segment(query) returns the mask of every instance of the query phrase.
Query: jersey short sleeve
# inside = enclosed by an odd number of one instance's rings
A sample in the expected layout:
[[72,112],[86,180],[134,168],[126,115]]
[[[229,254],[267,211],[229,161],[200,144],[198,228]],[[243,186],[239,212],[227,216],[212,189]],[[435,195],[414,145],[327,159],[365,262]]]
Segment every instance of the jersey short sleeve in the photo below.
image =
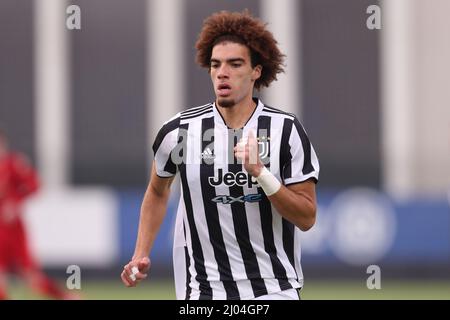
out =
[[152,148],[154,155],[154,163],[156,167],[156,172],[159,177],[166,178],[171,177],[175,175],[177,171],[177,167],[172,160],[171,154],[177,144],[180,118],[176,116],[165,123],[159,131],[156,137]]
[[317,155],[303,127],[296,117],[295,119],[294,117],[288,140],[288,146],[284,149],[286,154],[282,155],[282,159],[286,159],[281,164],[282,168],[281,173],[284,185],[288,185],[297,183],[312,179],[317,183],[318,181],[320,167]]

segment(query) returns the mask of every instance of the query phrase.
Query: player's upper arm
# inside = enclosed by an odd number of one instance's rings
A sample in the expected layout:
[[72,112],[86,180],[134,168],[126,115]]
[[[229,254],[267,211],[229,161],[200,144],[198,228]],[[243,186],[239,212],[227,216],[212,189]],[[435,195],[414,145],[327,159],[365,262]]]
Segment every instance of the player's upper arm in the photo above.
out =
[[299,208],[299,213],[302,218],[298,220],[295,224],[297,226],[303,231],[307,231],[315,224],[316,218],[317,207],[316,202],[315,181],[311,178],[305,181],[293,184],[286,186],[296,197],[295,202],[301,204]]
[[295,193],[303,196],[307,198],[314,206],[315,208],[316,200],[316,192],[315,190],[316,184],[312,177],[311,179],[305,180],[307,181],[292,184],[287,186],[287,188]]
[[170,193],[170,188],[172,183],[174,179],[174,176],[165,178],[166,177],[160,177],[157,175],[155,162],[154,162],[152,167],[151,178],[149,184],[149,189],[156,195],[160,197],[165,197],[169,195]]

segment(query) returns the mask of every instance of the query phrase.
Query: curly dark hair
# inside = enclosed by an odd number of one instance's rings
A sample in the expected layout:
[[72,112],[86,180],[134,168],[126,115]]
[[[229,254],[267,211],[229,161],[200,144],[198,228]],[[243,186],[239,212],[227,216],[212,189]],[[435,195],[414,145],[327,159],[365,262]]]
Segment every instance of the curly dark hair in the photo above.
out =
[[239,43],[248,47],[250,51],[252,68],[260,64],[262,68],[261,77],[255,81],[255,88],[259,89],[262,86],[268,87],[272,81],[277,80],[277,74],[284,71],[284,61],[285,55],[281,53],[277,45],[278,43],[274,38],[272,33],[266,29],[266,25],[258,19],[254,17],[246,10],[241,13],[237,12],[221,11],[210,16],[204,21],[203,26],[196,43],[197,55],[197,62],[203,67],[210,69],[210,61],[213,47],[217,44],[224,41],[229,41]]

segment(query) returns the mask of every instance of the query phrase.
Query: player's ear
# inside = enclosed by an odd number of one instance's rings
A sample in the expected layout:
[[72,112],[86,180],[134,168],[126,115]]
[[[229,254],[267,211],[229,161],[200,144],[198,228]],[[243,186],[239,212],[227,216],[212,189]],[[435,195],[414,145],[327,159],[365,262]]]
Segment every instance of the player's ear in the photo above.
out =
[[262,71],[262,67],[261,65],[257,65],[253,68],[252,75],[252,81],[254,81],[258,80],[261,76]]

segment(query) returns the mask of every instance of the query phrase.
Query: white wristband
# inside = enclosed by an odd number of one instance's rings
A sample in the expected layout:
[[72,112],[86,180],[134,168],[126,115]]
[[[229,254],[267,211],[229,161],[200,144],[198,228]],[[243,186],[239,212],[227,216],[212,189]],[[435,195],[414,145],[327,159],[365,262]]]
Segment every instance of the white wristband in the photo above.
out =
[[255,179],[268,197],[274,194],[281,188],[281,184],[279,180],[265,167],[264,167],[261,172],[259,176]]

